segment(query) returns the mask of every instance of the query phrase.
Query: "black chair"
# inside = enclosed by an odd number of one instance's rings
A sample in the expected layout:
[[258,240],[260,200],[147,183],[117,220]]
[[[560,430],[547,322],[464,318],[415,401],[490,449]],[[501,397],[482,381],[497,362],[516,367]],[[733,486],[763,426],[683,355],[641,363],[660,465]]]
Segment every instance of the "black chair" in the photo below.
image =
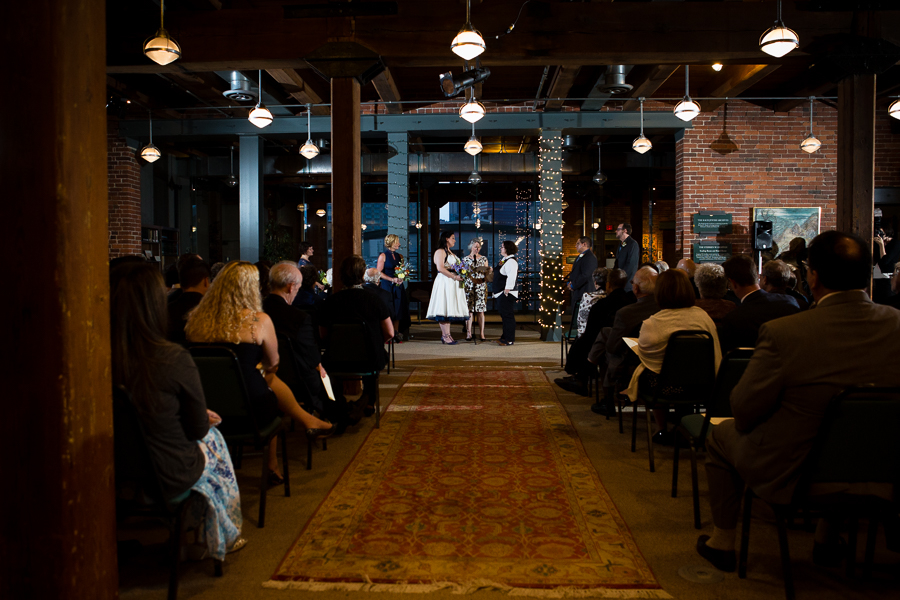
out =
[[[562,334],[560,344],[561,342],[561,368],[565,366],[565,360],[569,347],[569,343],[576,341],[579,335],[577,329],[577,317],[578,307],[575,307],[572,317],[570,321],[570,326],[568,330]],[[560,307],[560,311],[562,311],[562,307]]]
[[376,422],[375,428],[380,428],[380,407],[379,374],[377,352],[384,352],[384,347],[374,345],[365,322],[355,323],[337,323],[330,326],[328,336],[325,341],[325,354],[327,361],[329,375],[342,379],[362,379],[366,377],[374,378],[373,390]]
[[[276,331],[276,336],[278,343],[279,361],[278,377],[291,389],[299,403],[303,405],[307,412],[312,412],[311,400],[312,394],[301,375],[301,370],[295,359],[296,355],[291,337],[284,333]],[[312,470],[312,452],[314,441],[308,439],[307,448],[307,470]],[[327,439],[322,439],[323,450],[327,450]],[[322,402],[331,401],[326,398],[322,398]]]
[[386,350],[388,354],[387,369],[387,374],[390,375],[391,367],[396,367],[395,360],[395,338],[393,338],[386,343]]
[[288,418],[279,416],[266,423],[257,422],[237,356],[228,347],[212,345],[195,345],[189,349],[199,372],[208,408],[221,415],[223,421],[219,429],[229,446],[238,448],[235,464],[239,469],[244,445],[249,444],[263,453],[260,483],[260,499],[258,527],[264,527],[267,490],[268,486],[268,467],[265,452],[271,440],[278,436],[281,441],[285,496],[290,498],[290,483],[286,433]]
[[[712,336],[709,332],[701,330],[679,330],[671,334],[667,344],[657,386],[652,390],[638,388],[638,401],[644,402],[647,425],[647,436],[650,472],[655,472],[654,455],[652,440],[652,409],[659,404],[665,404],[669,407],[703,405],[707,405],[715,383],[715,366],[714,343]],[[636,443],[637,408],[635,403],[632,426],[632,452]]]
[[[705,451],[705,443],[709,433],[715,426],[710,420],[714,418],[727,418],[732,416],[730,401],[731,392],[742,376],[753,354],[753,348],[739,348],[728,353],[723,359],[720,365],[711,401],[705,414],[694,413],[683,417],[676,431],[676,437],[680,435],[689,442],[690,451],[692,491],[695,529],[701,529],[698,482],[697,451]],[[679,444],[675,443],[674,453],[672,497],[677,497]]]
[[[170,564],[168,600],[176,600],[178,592],[178,570],[185,512],[197,494],[190,489],[173,499],[164,498],[158,472],[148,450],[144,431],[139,415],[133,404],[129,393],[123,387],[113,387],[114,448],[114,465],[116,496],[116,517],[118,522],[137,517],[164,521],[169,531],[169,560]],[[214,560],[214,571],[216,576],[223,576],[223,561]]]
[[[800,480],[790,505],[771,505],[776,517],[786,599],[793,600],[795,596],[787,536],[787,520],[800,509],[823,509],[826,514],[850,518],[850,537],[847,552],[847,576],[852,578],[855,562],[858,517],[868,518],[869,522],[866,556],[866,571],[873,560],[878,521],[890,517],[896,518],[899,509],[897,500],[889,501],[875,495],[847,493],[828,493],[827,484],[881,484],[897,490],[900,483],[900,443],[896,434],[900,427],[900,388],[852,387],[835,396],[830,403],[811,452],[804,463]],[[746,578],[752,502],[755,495],[749,487],[745,492],[738,574],[740,578]]]

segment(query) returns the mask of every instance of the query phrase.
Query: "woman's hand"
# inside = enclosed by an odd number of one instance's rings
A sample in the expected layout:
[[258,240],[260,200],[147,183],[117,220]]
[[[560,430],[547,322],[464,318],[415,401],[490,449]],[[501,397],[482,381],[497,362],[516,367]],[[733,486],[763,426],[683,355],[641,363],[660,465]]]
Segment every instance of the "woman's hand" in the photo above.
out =
[[207,409],[207,412],[210,426],[216,426],[222,422],[222,418],[218,414],[211,410]]
[[395,277],[391,279],[392,283],[396,284],[398,285],[402,283],[402,282],[403,281],[396,277]]

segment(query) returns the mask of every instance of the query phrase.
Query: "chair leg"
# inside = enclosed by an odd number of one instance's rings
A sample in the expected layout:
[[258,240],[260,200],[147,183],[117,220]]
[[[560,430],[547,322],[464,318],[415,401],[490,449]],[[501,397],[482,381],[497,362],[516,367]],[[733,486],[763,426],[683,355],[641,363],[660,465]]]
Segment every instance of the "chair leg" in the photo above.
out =
[[678,475],[679,465],[679,451],[680,447],[679,438],[681,437],[679,429],[677,427],[673,433],[674,442],[673,470],[672,481],[672,489],[671,494],[672,498],[677,498]]
[[696,449],[692,441],[690,448],[691,470],[692,494],[694,517],[694,523],[695,529],[701,529],[700,507],[698,483],[697,459]]
[[376,374],[374,384],[374,397],[375,415],[376,419],[375,428],[380,429],[381,408],[380,407],[380,390],[379,379]]
[[784,583],[786,600],[795,600],[795,591],[793,581],[789,550],[787,528],[784,516],[780,510],[776,510],[776,522],[778,533]]
[[314,442],[307,437],[307,470],[312,470],[312,449]]
[[391,369],[391,362],[390,360],[393,347],[393,341],[389,341],[387,345],[388,345],[388,353],[387,370],[387,374],[390,375]]
[[224,561],[220,560],[214,559],[214,577],[222,577],[224,573],[223,574],[223,569]]
[[564,366],[565,354],[567,350],[566,345],[566,338],[563,334],[560,347],[561,353],[560,365],[562,369]]
[[282,456],[283,472],[285,497],[290,497],[290,483],[289,466],[287,444],[287,433],[283,428],[279,435],[281,443]]
[[744,500],[741,539],[738,572],[738,577],[745,580],[747,572],[747,557],[749,545],[749,541],[750,525],[752,509],[753,492],[748,489],[744,495]]
[[264,452],[262,463],[260,486],[260,500],[259,505],[258,528],[263,528],[265,524],[265,512],[268,482],[268,467]]
[[645,410],[647,429],[647,436],[648,450],[650,473],[655,472],[654,453],[652,443],[652,412],[649,405],[645,405]]
[[633,413],[632,420],[632,431],[631,450],[632,454],[636,452],[636,438],[637,416],[637,401],[632,404]]
[[182,505],[177,514],[172,525],[169,543],[169,550],[171,565],[169,577],[168,594],[168,600],[176,600],[178,593],[180,552],[182,536],[182,530],[184,513],[189,501]]

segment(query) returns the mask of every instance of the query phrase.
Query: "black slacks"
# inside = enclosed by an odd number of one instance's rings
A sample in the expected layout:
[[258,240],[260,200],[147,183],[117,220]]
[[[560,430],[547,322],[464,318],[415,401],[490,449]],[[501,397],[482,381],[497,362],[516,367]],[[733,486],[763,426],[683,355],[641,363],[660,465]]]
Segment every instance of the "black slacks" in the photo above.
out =
[[511,294],[507,295],[502,294],[496,298],[498,306],[498,311],[502,320],[502,339],[511,342],[515,342],[515,323],[514,308],[517,298]]

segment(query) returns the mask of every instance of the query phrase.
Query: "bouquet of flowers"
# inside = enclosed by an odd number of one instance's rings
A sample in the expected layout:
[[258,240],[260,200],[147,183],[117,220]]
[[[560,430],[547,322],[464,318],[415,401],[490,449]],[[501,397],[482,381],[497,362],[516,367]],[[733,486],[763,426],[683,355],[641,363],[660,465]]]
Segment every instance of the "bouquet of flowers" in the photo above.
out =
[[[471,275],[470,271],[462,261],[458,261],[450,266],[458,275],[464,279],[469,278]],[[460,281],[459,284],[460,290],[465,288],[464,281]]]
[[405,262],[407,261],[401,259],[397,265],[394,270],[396,278],[402,280],[397,285],[401,285],[408,280],[412,273],[411,267]]
[[328,288],[331,284],[325,271],[319,271],[318,275],[319,277],[319,283]]

